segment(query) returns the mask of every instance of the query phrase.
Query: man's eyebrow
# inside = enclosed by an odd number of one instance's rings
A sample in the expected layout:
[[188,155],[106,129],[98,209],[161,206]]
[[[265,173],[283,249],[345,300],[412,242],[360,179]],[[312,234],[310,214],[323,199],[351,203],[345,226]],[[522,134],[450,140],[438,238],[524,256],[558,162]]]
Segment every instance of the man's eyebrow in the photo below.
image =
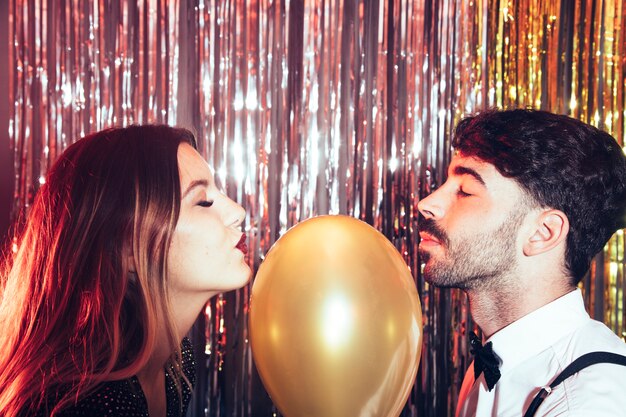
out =
[[209,186],[209,182],[207,180],[203,179],[198,179],[200,180],[195,180],[190,183],[190,184],[184,192],[182,196],[183,200],[194,188],[202,186],[207,187]]
[[478,172],[471,168],[463,166],[456,166],[453,171],[454,174],[458,176],[467,175],[469,175],[473,177],[480,183],[484,186],[486,185],[485,182],[482,177]]

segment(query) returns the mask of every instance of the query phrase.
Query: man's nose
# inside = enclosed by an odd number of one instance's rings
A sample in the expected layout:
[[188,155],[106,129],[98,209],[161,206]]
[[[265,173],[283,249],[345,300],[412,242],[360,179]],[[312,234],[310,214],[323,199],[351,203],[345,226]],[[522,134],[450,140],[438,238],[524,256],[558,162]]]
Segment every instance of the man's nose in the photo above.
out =
[[430,194],[422,199],[418,203],[418,209],[424,218],[429,218],[438,219],[442,217],[444,213],[444,209],[443,204],[441,200],[439,190],[436,190]]

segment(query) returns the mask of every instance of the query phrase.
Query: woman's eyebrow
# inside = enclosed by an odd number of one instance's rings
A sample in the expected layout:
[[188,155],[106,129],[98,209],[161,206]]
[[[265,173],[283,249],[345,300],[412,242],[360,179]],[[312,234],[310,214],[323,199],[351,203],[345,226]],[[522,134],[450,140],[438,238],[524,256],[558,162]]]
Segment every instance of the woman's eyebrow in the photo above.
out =
[[198,179],[200,180],[195,180],[190,183],[190,184],[184,192],[181,198],[185,198],[194,188],[204,186],[204,187],[208,187],[209,185],[209,181],[205,179]]

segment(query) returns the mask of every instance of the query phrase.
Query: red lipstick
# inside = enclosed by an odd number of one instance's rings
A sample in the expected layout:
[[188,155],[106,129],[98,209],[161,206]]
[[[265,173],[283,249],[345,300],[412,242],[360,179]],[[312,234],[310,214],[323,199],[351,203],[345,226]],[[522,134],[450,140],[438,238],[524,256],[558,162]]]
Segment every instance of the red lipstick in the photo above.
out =
[[245,256],[248,252],[248,247],[246,243],[246,241],[247,237],[245,233],[243,233],[239,241],[236,246],[237,249],[241,250],[241,251]]

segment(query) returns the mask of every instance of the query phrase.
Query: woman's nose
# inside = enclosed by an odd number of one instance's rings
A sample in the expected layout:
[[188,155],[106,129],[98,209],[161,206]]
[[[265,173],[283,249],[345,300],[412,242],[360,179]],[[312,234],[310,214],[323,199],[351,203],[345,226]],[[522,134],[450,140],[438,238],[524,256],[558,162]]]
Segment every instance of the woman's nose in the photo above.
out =
[[231,199],[227,197],[227,203],[225,206],[225,213],[224,217],[226,225],[230,227],[239,227],[245,219],[246,213],[245,209],[239,204]]

